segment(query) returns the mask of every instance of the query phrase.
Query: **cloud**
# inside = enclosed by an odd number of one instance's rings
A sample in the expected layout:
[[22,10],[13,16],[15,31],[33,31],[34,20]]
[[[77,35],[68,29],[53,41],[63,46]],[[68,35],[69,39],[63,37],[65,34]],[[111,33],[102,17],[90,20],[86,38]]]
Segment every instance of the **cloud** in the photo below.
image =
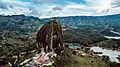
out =
[[[21,14],[26,14],[30,12],[29,7],[30,3],[28,2],[23,2],[15,0],[0,0],[0,6],[1,10],[0,8],[0,14],[8,15]],[[1,5],[2,5],[2,6],[1,7]]]
[[110,11],[106,12],[106,15],[116,14],[120,14],[120,7],[114,7],[110,9],[108,10]]
[[[6,6],[11,8],[11,6],[14,7],[24,7],[22,8],[26,7],[30,7],[28,6],[32,4],[30,2],[25,2],[17,0],[0,0],[0,2],[4,4],[4,5],[8,5]],[[33,6],[34,5],[32,5],[32,6]]]
[[13,9],[14,7],[11,5],[8,6]]
[[60,7],[56,7],[58,6],[54,7],[53,6],[52,10],[62,10],[62,8]]
[[41,17],[41,13],[38,11],[40,10],[38,10],[34,8],[35,9],[30,9],[29,8],[30,12],[26,14],[26,15],[39,17],[40,15]]
[[0,2],[0,8],[3,9],[7,9],[7,5],[3,3]]
[[30,15],[38,17],[45,17],[60,16],[69,16],[73,15],[71,16],[80,15],[102,15],[115,14],[120,13],[119,10],[120,12],[120,0],[0,0],[0,14],[4,14],[3,13],[7,15],[8,13],[8,15],[17,14],[21,14]]
[[38,4],[45,3],[51,3],[57,0],[33,0],[34,3],[40,3]]
[[[92,9],[93,10],[93,14],[92,15],[108,15],[108,14],[111,15],[111,14],[118,14],[119,12],[118,11],[120,10],[116,9],[114,10],[114,8],[116,8],[120,6],[120,1],[119,0],[85,0],[86,1],[86,6],[89,6],[90,8],[87,9]],[[112,12],[112,13],[109,13]],[[111,11],[109,12],[109,11]],[[114,12],[115,11],[115,12]],[[113,12],[114,12],[114,13]]]
[[113,1],[112,5],[119,6],[120,6],[120,0],[114,0],[114,3]]
[[4,9],[2,10],[6,9],[7,10],[9,8],[13,8],[13,6],[5,3],[1,1],[0,2],[0,9]]
[[83,9],[86,8],[84,9],[88,8],[84,5],[82,5],[74,3],[68,3],[70,4],[66,5],[66,8],[71,9]]
[[91,8],[92,7],[95,11],[96,9],[96,12],[100,12],[107,9],[112,7],[112,5],[111,5],[113,1],[114,0],[85,0],[89,3],[91,4],[89,4]]

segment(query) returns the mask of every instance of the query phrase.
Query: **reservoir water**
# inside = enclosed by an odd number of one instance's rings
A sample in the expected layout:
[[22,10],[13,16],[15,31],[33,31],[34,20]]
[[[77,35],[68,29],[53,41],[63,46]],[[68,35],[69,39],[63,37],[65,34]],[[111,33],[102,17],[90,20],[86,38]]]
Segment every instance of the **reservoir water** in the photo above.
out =
[[118,62],[120,62],[116,57],[118,57],[119,54],[120,56],[120,51],[113,50],[109,50],[98,47],[91,47],[90,51],[91,50],[93,50],[95,52],[100,52],[104,53],[100,55],[105,55],[109,56],[110,60],[110,61],[115,62],[113,61]]
[[[105,38],[112,39],[120,39],[120,36],[106,36],[108,35],[104,36]],[[115,34],[120,35],[120,33],[118,32],[112,31],[110,32]]]
[[104,36],[105,38],[112,39],[120,39],[120,35],[119,37],[111,36]]

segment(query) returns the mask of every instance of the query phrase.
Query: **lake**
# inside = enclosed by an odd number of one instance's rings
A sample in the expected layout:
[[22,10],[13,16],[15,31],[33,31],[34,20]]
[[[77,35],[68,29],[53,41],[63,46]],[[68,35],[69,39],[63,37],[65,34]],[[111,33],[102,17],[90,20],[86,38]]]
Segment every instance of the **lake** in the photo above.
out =
[[117,55],[120,55],[120,51],[112,50],[105,49],[98,47],[91,47],[90,51],[91,50],[93,50],[95,52],[100,52],[104,53],[100,55],[105,55],[109,56],[111,62],[112,61],[113,63],[113,61],[120,62],[120,61],[117,60],[119,59],[115,58],[119,56]]
[[112,39],[120,39],[120,35],[119,37],[111,36],[104,36],[105,38]]
[[[112,39],[120,39],[120,36],[104,36],[105,38]],[[112,31],[110,32],[118,35],[120,35],[120,33],[118,32]]]

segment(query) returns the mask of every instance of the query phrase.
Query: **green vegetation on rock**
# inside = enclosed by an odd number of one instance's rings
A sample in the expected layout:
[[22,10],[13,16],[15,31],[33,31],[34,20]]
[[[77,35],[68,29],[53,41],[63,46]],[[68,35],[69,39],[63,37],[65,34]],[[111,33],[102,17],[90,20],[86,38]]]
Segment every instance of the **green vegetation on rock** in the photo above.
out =
[[[86,55],[87,56],[81,56],[80,54],[76,55],[78,54],[74,55],[74,50],[66,48],[62,54],[60,55],[59,55],[53,59],[55,62],[53,65],[53,67],[109,67],[108,63],[105,62],[101,60],[103,58],[101,57],[93,57],[95,56],[91,57],[90,57]],[[83,50],[82,52],[84,53]]]

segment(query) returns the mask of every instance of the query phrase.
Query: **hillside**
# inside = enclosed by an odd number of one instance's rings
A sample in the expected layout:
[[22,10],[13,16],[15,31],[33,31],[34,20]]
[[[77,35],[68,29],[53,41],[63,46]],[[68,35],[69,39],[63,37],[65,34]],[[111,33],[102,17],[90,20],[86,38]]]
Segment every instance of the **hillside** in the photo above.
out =
[[0,15],[0,29],[3,30],[16,31],[21,32],[19,33],[27,34],[25,33],[29,34],[30,34],[30,33],[35,31],[36,27],[40,26],[41,22],[42,23],[39,18],[30,16],[20,15],[4,16]]
[[[120,14],[118,14],[116,15],[100,16],[73,16],[63,17],[59,17],[57,18],[58,20],[62,25],[63,26],[67,26],[73,28],[81,28],[92,29],[90,28],[91,26],[94,30],[95,28],[99,30],[101,27],[101,29],[108,28],[108,29],[111,28],[115,29],[116,31],[120,31],[118,30],[120,27],[120,21],[119,17],[120,19]],[[33,29],[29,27],[32,27],[37,26],[37,27],[41,25],[41,24],[45,22],[49,19],[51,18],[41,19],[40,19],[36,17],[21,15],[20,15],[4,16],[0,15],[0,29],[2,29],[15,30],[14,28],[18,29],[16,30],[27,28]]]
[[[35,54],[37,48],[35,39],[36,37],[36,33],[41,26],[50,19],[40,19],[36,17],[21,15],[4,16],[0,15],[0,53],[0,63],[4,61],[2,60],[7,60],[3,62],[5,63],[10,62],[13,66],[17,66],[23,61],[31,57]],[[110,40],[104,37],[104,35],[118,36],[119,35],[108,33],[112,30],[118,32],[120,32],[120,18],[119,20],[120,16],[118,13],[118,15],[102,16],[77,16],[63,17],[59,17],[57,18],[58,20],[62,26],[64,39],[64,44],[67,43],[78,43],[79,45],[86,46],[94,46],[92,45],[102,46],[104,47],[101,43],[105,44],[105,48],[106,47],[109,47],[109,43],[112,47],[110,47],[111,49],[115,47],[116,49],[120,48],[118,40]],[[88,56],[83,57],[81,54],[76,56],[76,55],[71,56],[72,58],[72,60],[69,61],[73,63],[77,62],[78,63],[80,62],[82,67],[85,64],[87,64],[91,66],[95,65],[96,67],[101,65],[105,67],[108,67],[109,63],[107,64],[104,63],[104,60],[102,63],[101,59],[103,57],[99,58],[92,58]],[[65,55],[61,56],[57,56],[59,57],[54,59],[58,59],[57,64],[62,61],[64,61],[63,58],[65,58],[70,55]],[[81,51],[84,53],[86,53],[90,51],[79,50]],[[79,64],[75,64],[76,66],[77,67],[78,67]],[[101,62],[101,64],[97,63],[98,62],[96,61]],[[66,61],[71,58],[67,58]],[[116,44],[116,46],[114,46],[112,45]],[[66,64],[66,67],[69,67],[69,65],[67,66]],[[58,58],[62,58],[62,60],[60,59]],[[64,62],[67,63],[69,62],[68,60],[68,62]],[[78,58],[76,59],[73,58]],[[74,67],[74,65],[72,66]]]
[[[104,35],[113,36],[118,36],[120,35],[111,32],[111,31],[120,32],[120,14],[115,14],[117,15],[100,16],[77,16],[61,17],[57,17],[58,22],[59,21],[62,26],[64,35],[64,41],[67,42],[74,42],[85,45],[96,43],[102,41],[107,40],[104,36]],[[0,34],[3,35],[7,32],[5,31],[12,31],[20,34],[27,35],[32,36],[30,35],[35,35],[35,34],[42,25],[42,24],[46,22],[50,19],[52,18],[50,18],[40,19],[36,17],[30,16],[20,15],[4,16],[0,15],[0,29],[2,33],[2,31],[5,32]]]
[[58,17],[58,20],[61,24],[73,27],[77,28],[75,27],[79,28],[83,27],[87,27],[90,28],[88,27],[99,28],[97,29],[102,28],[102,29],[107,28],[113,28],[118,30],[120,27],[120,14],[115,14],[117,15],[113,15],[101,16],[76,16],[62,17]]

